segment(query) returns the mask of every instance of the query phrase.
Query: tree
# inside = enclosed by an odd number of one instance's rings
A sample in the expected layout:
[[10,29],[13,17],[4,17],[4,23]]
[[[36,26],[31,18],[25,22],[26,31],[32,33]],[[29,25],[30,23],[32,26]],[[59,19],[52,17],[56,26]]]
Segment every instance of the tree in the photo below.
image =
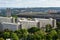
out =
[[8,32],[3,32],[3,36],[6,40],[6,38],[10,38],[10,33]]
[[7,29],[5,29],[4,32],[13,32],[11,30]]
[[37,40],[44,40],[45,38],[46,33],[42,30],[40,30],[34,33],[34,34]]
[[29,29],[28,30],[29,33],[34,33],[40,30],[38,27],[33,27]]
[[29,33],[27,39],[28,40],[44,40],[45,38],[46,33],[44,31],[40,30],[34,33]]
[[47,24],[46,27],[46,32],[50,32],[52,29],[52,28],[50,24]]
[[28,34],[27,39],[25,40],[37,40],[34,34]]
[[13,18],[17,19],[17,15],[12,15],[12,17],[15,17]]
[[3,32],[0,32],[0,37],[3,37]]
[[5,40],[2,38],[0,38],[0,40]]
[[57,33],[59,33],[57,35],[59,40],[60,38],[60,31],[59,29]]
[[17,34],[20,39],[24,39],[25,40],[28,34],[28,31],[25,29],[21,29],[14,32],[17,33]]
[[19,40],[19,39],[16,33],[11,33],[11,36],[12,40]]
[[49,34],[48,35],[48,39],[51,40],[56,40],[57,38],[57,34],[56,30],[51,30]]
[[57,22],[57,28],[60,29],[60,22]]

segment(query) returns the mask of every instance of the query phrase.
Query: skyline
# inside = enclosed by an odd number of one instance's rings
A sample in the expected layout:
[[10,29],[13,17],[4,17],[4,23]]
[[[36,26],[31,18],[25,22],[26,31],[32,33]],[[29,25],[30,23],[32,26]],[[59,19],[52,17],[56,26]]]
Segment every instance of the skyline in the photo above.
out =
[[60,7],[60,0],[37,0],[39,1],[35,0],[0,0],[0,7],[11,7],[15,8],[13,7],[20,8],[26,8],[29,7],[27,8],[32,7]]

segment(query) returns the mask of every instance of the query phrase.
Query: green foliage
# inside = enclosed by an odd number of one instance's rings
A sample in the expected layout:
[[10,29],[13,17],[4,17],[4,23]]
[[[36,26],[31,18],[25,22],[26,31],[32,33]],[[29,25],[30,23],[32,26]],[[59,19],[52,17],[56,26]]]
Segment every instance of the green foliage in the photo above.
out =
[[40,30],[34,33],[34,34],[37,40],[41,40],[45,39],[45,37],[46,33],[44,31]]
[[3,37],[3,32],[0,32],[0,38]]
[[15,17],[13,18],[17,19],[17,15],[12,15],[12,17]]
[[57,28],[60,29],[60,22],[57,22]]
[[28,33],[29,32],[25,29],[21,29],[17,31],[14,32],[17,33],[18,36],[21,40],[22,38],[25,39],[27,37]]
[[27,40],[36,40],[36,38],[34,34],[30,34],[27,36]]
[[33,27],[29,29],[28,30],[29,33],[34,33],[40,30],[40,29],[36,27]]
[[44,40],[45,38],[46,33],[44,31],[40,30],[36,32],[31,34],[32,33],[28,34],[27,39],[28,40]]
[[46,32],[50,32],[52,29],[52,28],[50,24],[47,24],[46,27]]
[[5,29],[4,32],[13,32],[11,30],[7,29]]
[[29,34],[27,38],[29,40],[44,40],[45,38],[46,33],[42,30],[40,30],[40,29],[36,27],[31,27],[33,28],[28,29]]
[[49,34],[48,33],[49,38],[54,40],[57,39],[57,34],[56,30],[51,30]]
[[60,31],[59,29],[57,33],[59,33],[57,35],[59,40],[60,38]]
[[4,38],[0,38],[0,40],[4,40]]
[[4,32],[3,35],[4,38],[7,39],[5,38],[10,38],[10,33],[8,32]]
[[12,40],[19,40],[19,39],[16,33],[11,33],[11,36]]

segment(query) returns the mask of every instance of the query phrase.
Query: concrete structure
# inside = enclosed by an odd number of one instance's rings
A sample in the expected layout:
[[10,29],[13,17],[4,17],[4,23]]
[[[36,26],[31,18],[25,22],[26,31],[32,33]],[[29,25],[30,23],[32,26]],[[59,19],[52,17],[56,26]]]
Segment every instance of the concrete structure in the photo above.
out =
[[6,29],[8,29],[12,31],[18,30],[20,26],[20,24],[16,23],[12,23],[2,22],[0,27],[2,31]]
[[33,18],[47,18],[47,19],[51,18],[56,19],[57,22],[60,22],[60,12],[55,13],[57,12],[53,12],[47,11],[49,12],[26,12],[18,14],[16,15],[19,17],[21,17],[30,18],[28,17]]
[[11,22],[11,19],[13,18],[5,17],[0,17],[0,22]]
[[49,24],[54,28],[56,28],[56,20],[51,18],[49,19],[45,19],[35,18],[36,21],[40,21],[39,22],[38,26],[41,28],[45,28],[46,25]]
[[9,17],[0,17],[0,23],[3,22],[7,22],[11,23],[15,22],[15,18]]
[[37,25],[38,21],[35,21],[29,18],[19,18],[18,17],[17,22],[20,22],[20,25],[22,29],[28,29],[32,27],[37,27]]
[[51,18],[50,19],[46,19],[34,18],[36,20],[31,21],[33,20],[28,20],[23,18],[23,20],[19,19],[18,23],[19,22],[20,22],[21,28],[28,28],[26,29],[33,27],[45,28],[46,25],[49,24],[54,28],[56,28],[56,20]]
[[6,10],[6,15],[7,17],[11,17],[11,10],[12,9],[8,8]]
[[51,18],[50,19],[46,19],[36,18],[17,18],[17,22],[15,19],[16,18],[8,17],[0,17],[0,30],[2,30],[2,31],[6,29],[8,29],[14,31],[20,29],[28,29],[32,27],[45,28],[46,25],[49,24],[54,28],[56,28],[56,20]]
[[15,22],[15,18],[11,17],[0,17],[0,30],[2,31],[6,29],[12,30],[13,31],[18,30],[18,28],[20,24],[19,24]]
[[32,27],[37,27],[37,23],[39,22],[33,21],[20,21],[21,25],[20,23],[22,29],[28,29]]

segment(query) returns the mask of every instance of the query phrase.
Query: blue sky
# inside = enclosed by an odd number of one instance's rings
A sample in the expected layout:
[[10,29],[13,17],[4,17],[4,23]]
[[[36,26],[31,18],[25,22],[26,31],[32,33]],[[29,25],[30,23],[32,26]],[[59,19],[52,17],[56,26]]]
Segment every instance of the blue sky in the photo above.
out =
[[20,7],[18,8],[27,7],[60,7],[60,0],[0,0],[0,7]]

